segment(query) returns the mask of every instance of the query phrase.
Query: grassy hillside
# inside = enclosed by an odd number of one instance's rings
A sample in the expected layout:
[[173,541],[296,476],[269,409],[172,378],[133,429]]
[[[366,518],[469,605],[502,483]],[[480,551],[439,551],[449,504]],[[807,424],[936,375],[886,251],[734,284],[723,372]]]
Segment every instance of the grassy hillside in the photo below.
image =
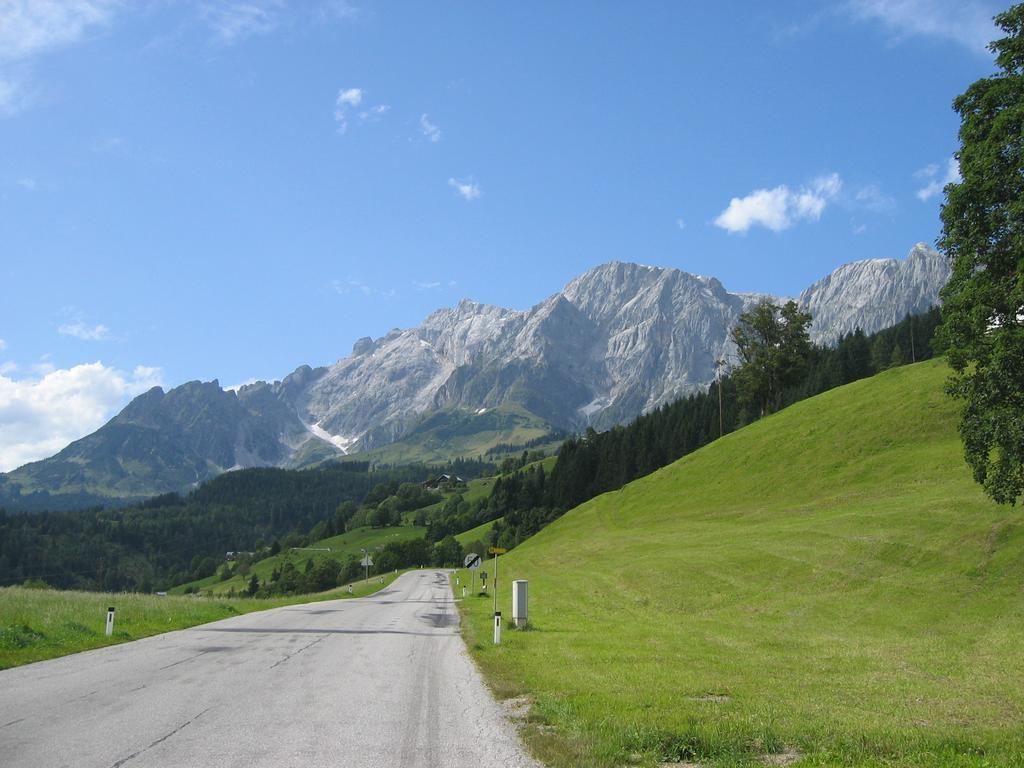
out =
[[301,570],[309,558],[330,558],[345,564],[351,556],[360,557],[362,547],[373,551],[391,542],[405,541],[422,537],[427,529],[415,525],[389,528],[377,528],[365,527],[357,528],[340,535],[320,540],[303,549],[283,551],[277,555],[265,558],[253,564],[250,573],[245,576],[237,575],[223,581],[216,575],[201,580],[178,586],[170,590],[170,594],[182,594],[190,587],[196,587],[204,593],[210,592],[216,595],[225,594],[232,590],[239,593],[246,588],[253,572],[264,583],[269,580],[272,572],[287,562],[291,562]]
[[[376,577],[356,583],[351,595],[345,587],[321,593],[271,599],[213,599],[197,597],[165,597],[134,593],[106,593],[26,589],[22,587],[0,588],[0,669],[128,641],[238,615],[285,605],[364,596],[380,590],[396,578],[396,574],[387,574],[382,585]],[[113,635],[109,638],[104,634],[107,606],[115,606],[115,623]]]
[[468,546],[479,541],[485,541],[487,536],[494,525],[500,518],[496,520],[489,521],[469,530],[455,536],[455,539],[464,547]]
[[544,421],[520,405],[510,403],[482,412],[476,412],[453,409],[434,412],[425,417],[407,436],[400,441],[353,455],[355,460],[397,465],[416,463],[440,464],[457,457],[477,458],[484,455],[487,450],[502,444],[520,444],[543,437],[551,432],[551,427]]
[[555,766],[693,761],[702,765],[773,764],[873,766],[1024,766],[1024,655],[1020,651],[1024,613],[1024,514],[987,502],[962,462],[954,405],[941,393],[946,370],[939,361],[899,368],[807,400],[705,447],[656,473],[577,508],[502,559],[499,609],[510,615],[509,579],[529,579],[532,632],[506,632],[503,646],[491,646],[490,600],[469,599],[467,630],[475,656],[502,695],[528,694],[535,701],[526,735],[538,752]]

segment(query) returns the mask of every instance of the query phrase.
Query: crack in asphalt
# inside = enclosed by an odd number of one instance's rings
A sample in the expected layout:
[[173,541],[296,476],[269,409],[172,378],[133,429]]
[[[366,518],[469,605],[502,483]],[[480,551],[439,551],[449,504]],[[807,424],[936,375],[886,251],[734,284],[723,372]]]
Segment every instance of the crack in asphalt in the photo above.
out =
[[272,669],[287,661],[302,652],[325,639],[329,634],[323,634],[315,640],[287,655],[272,665],[271,665],[270,669]]
[[203,655],[209,651],[204,650],[194,655],[159,668],[162,671],[187,662],[195,659]]
[[198,719],[212,708],[212,707],[202,711],[192,718],[142,749],[114,763],[110,768],[119,768],[131,760],[148,751],[158,745],[167,740]]

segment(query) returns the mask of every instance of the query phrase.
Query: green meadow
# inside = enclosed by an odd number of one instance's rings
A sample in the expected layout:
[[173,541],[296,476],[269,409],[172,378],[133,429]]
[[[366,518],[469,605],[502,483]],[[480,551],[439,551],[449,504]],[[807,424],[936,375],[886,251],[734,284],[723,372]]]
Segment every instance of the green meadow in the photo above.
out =
[[500,696],[526,696],[533,703],[524,735],[532,749],[552,766],[691,765],[989,766],[1024,765],[1024,520],[1020,508],[999,507],[985,498],[963,462],[956,426],[956,406],[941,391],[948,370],[938,361],[899,368],[815,397],[738,431],[643,479],[580,506],[502,558],[499,610],[510,617],[510,579],[530,580],[530,630],[505,632],[502,646],[491,644],[491,599],[471,598],[463,603],[465,633],[473,655]]
[[424,527],[409,526],[386,528],[360,527],[342,534],[317,541],[304,548],[283,551],[279,554],[265,558],[252,564],[251,569],[247,575],[236,575],[223,581],[216,575],[200,580],[180,585],[170,590],[171,594],[184,594],[186,589],[193,588],[199,589],[203,594],[224,595],[233,590],[237,595],[246,589],[253,573],[264,583],[269,580],[273,571],[290,561],[296,568],[303,569],[307,560],[325,558],[335,559],[344,564],[351,557],[362,558],[362,548],[370,550],[371,554],[388,543],[404,541],[422,537],[426,530]]
[[[22,587],[0,587],[0,669],[128,641],[246,613],[292,604],[365,596],[381,589],[396,578],[397,574],[387,574],[382,585],[377,577],[355,583],[351,595],[346,587],[321,593],[271,599],[227,599],[192,596],[162,596],[133,593],[102,593],[30,589]],[[105,634],[106,613],[109,606],[115,607],[114,633],[108,638]]]

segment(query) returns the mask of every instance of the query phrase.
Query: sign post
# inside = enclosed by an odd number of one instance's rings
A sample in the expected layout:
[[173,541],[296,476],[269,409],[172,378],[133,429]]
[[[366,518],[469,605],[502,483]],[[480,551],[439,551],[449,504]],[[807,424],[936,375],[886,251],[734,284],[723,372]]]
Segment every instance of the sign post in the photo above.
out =
[[470,553],[466,555],[464,562],[464,567],[470,570],[472,574],[472,586],[471,593],[475,593],[475,588],[476,570],[479,569],[482,559],[480,555],[476,553]]
[[362,559],[361,564],[364,568],[364,581],[368,582],[368,568],[373,565],[372,559],[367,549],[361,548],[363,555]]
[[107,637],[113,636],[112,635],[114,623],[115,608],[113,606],[109,607],[107,612],[105,633]]
[[[503,554],[507,552],[507,548],[491,547],[488,551],[493,554],[494,568],[494,578],[492,587],[493,591],[493,608],[496,617],[501,616],[497,611],[497,605],[496,605],[498,590],[498,573],[497,558],[499,554]],[[498,635],[500,638],[500,633]]]

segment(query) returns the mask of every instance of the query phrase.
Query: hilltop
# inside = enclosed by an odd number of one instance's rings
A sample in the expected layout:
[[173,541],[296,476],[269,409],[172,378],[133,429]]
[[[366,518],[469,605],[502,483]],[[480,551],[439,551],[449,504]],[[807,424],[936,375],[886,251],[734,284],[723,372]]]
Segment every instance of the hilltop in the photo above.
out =
[[503,646],[490,646],[490,600],[470,601],[468,628],[476,656],[501,692],[528,694],[535,703],[527,735],[551,765],[620,765],[631,756],[646,765],[662,760],[708,763],[805,757],[807,765],[1015,765],[1024,747],[1018,726],[1024,709],[1024,667],[1017,643],[1024,611],[1024,516],[1020,510],[996,506],[985,498],[963,462],[955,406],[941,391],[947,369],[937,360],[885,372],[806,400],[722,438],[663,469],[574,509],[502,559],[503,575],[530,580],[532,632],[507,632]]

